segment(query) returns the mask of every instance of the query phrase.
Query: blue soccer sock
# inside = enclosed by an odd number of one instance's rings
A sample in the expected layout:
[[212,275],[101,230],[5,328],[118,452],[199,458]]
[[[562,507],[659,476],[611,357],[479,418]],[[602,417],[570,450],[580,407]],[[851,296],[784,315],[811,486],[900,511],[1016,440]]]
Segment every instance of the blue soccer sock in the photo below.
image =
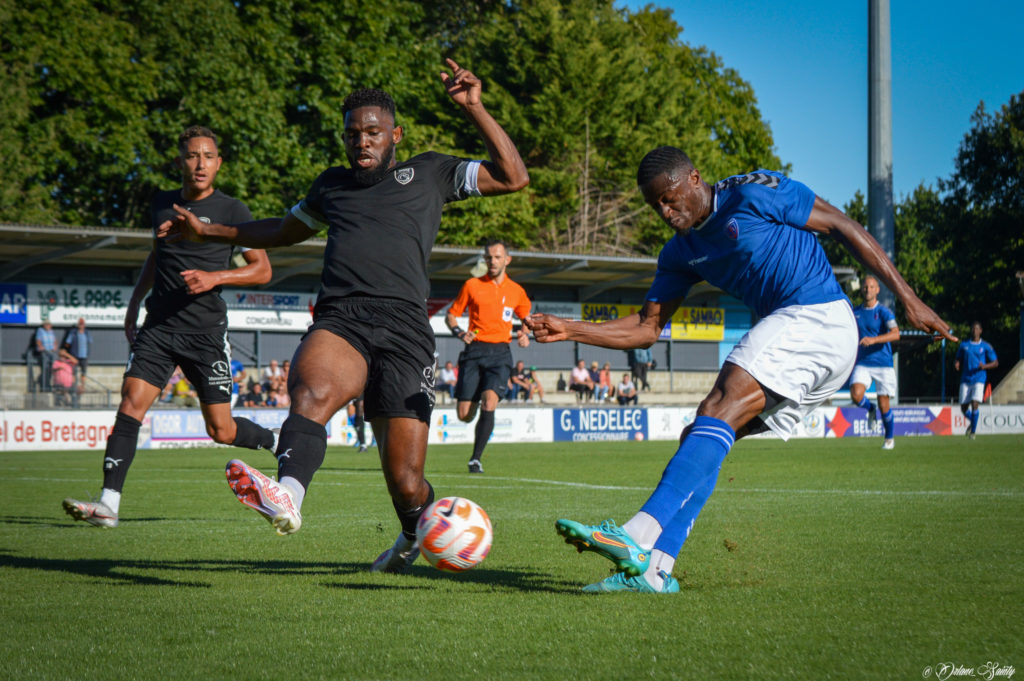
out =
[[970,421],[971,432],[973,435],[976,431],[980,415],[980,409],[973,409],[968,412],[968,414]]
[[853,403],[858,407],[866,409],[872,409],[872,404],[866,396],[862,396],[861,401]]
[[881,414],[882,418],[885,439],[893,439],[894,435],[894,413],[892,409]]
[[649,514],[663,529],[659,544],[683,507],[699,505],[693,513],[693,518],[710,495],[723,461],[735,440],[735,433],[726,422],[707,416],[697,416],[687,436],[665,469],[661,479],[654,492],[640,511]]

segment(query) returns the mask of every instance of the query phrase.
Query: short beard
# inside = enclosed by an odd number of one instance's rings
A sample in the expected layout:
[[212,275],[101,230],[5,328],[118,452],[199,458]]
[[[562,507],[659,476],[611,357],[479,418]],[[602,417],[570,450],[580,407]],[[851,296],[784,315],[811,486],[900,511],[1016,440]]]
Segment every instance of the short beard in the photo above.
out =
[[369,187],[381,181],[390,171],[391,162],[394,158],[395,145],[392,143],[387,150],[378,165],[372,168],[361,168],[356,165],[353,169],[355,182],[362,187]]

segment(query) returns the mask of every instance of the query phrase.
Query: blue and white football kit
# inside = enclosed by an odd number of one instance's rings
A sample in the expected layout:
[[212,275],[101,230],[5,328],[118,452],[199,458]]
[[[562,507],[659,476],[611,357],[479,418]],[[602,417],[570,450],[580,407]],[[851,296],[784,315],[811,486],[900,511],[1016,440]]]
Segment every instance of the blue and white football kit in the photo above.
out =
[[[774,171],[760,170],[751,174],[732,177],[713,185],[713,212],[704,222],[668,241],[659,256],[657,273],[646,299],[664,303],[685,298],[691,286],[703,279],[745,302],[762,318],[731,351],[726,361],[741,367],[782,400],[759,416],[764,424],[786,440],[805,414],[840,390],[855,363],[858,342],[857,329],[850,302],[843,293],[815,236],[805,229],[816,197],[809,188]],[[723,460],[736,438],[729,423],[709,416],[698,416],[641,512],[622,527],[640,546],[653,551],[644,578],[657,587],[669,572],[700,511],[714,489]]]
[[[860,384],[868,387],[874,382],[877,395],[895,396],[897,387],[891,343],[885,343],[866,346],[858,346],[858,357],[850,380],[850,384]],[[868,307],[862,304],[854,309],[854,315],[857,321],[859,338],[876,337],[887,333],[896,328],[897,324],[894,314],[887,307],[876,302],[874,306]],[[885,440],[892,440],[894,428],[894,415],[891,410],[882,413]],[[870,410],[870,416],[873,420],[874,407],[864,395],[857,406]]]
[[957,351],[956,359],[960,364],[961,373],[960,396],[961,409],[970,422],[968,434],[975,434],[979,418],[980,411],[970,407],[972,402],[982,403],[984,399],[985,386],[987,381],[987,371],[981,367],[982,364],[996,361],[997,357],[995,351],[989,343],[983,340],[976,341],[969,340],[961,343]]
[[845,382],[853,365],[857,346],[856,326],[850,303],[834,277],[833,270],[815,236],[804,229],[816,197],[809,188],[774,171],[759,170],[755,173],[728,178],[713,186],[713,212],[703,223],[667,242],[659,255],[658,270],[646,299],[663,303],[685,297],[691,286],[703,279],[740,299],[762,318],[739,342],[726,360],[743,368],[767,388],[786,399],[761,417],[765,424],[785,440],[806,413],[829,398]]

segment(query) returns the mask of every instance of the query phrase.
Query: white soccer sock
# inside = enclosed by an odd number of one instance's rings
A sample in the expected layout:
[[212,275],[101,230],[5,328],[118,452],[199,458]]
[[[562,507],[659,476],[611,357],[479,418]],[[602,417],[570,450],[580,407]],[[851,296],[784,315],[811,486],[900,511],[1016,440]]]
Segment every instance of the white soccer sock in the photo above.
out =
[[119,506],[121,498],[121,493],[110,489],[103,488],[101,493],[100,502],[109,508],[113,513],[117,514],[119,511]]
[[670,576],[676,559],[662,551],[656,549],[652,551],[650,563],[644,575],[647,582],[654,588],[660,591],[664,585],[664,581],[663,574]]
[[653,516],[645,512],[639,512],[623,525],[622,527],[633,539],[636,543],[646,550],[651,550],[661,534],[663,529]]
[[283,486],[291,493],[293,502],[297,510],[301,511],[301,507],[304,499],[305,489],[298,480],[290,476],[285,476],[278,482]]

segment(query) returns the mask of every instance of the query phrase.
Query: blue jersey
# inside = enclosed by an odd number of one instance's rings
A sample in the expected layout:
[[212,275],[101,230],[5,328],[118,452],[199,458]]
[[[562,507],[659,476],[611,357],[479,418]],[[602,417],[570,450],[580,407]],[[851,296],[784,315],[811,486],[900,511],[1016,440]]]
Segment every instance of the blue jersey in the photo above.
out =
[[987,383],[987,372],[979,366],[983,363],[988,363],[997,360],[996,354],[990,344],[982,339],[977,342],[970,340],[961,343],[956,354],[956,360],[960,363],[961,377],[961,383]]
[[[855,308],[854,313],[858,327],[859,338],[872,337],[882,335],[897,327],[894,315],[886,306],[877,303],[874,307],[868,308],[862,305]],[[883,344],[876,344],[868,346],[858,346],[858,354],[856,364],[871,367],[893,367],[893,361],[891,344],[887,342]]]
[[666,243],[659,256],[657,271],[646,300],[661,302],[684,298],[693,284],[705,280],[741,300],[761,317],[787,306],[826,303],[846,298],[834,276],[832,268],[814,235],[804,229],[813,207],[815,195],[808,187],[773,171],[760,170],[752,174],[730,177],[713,186],[713,212],[705,221],[685,234],[678,234]]

